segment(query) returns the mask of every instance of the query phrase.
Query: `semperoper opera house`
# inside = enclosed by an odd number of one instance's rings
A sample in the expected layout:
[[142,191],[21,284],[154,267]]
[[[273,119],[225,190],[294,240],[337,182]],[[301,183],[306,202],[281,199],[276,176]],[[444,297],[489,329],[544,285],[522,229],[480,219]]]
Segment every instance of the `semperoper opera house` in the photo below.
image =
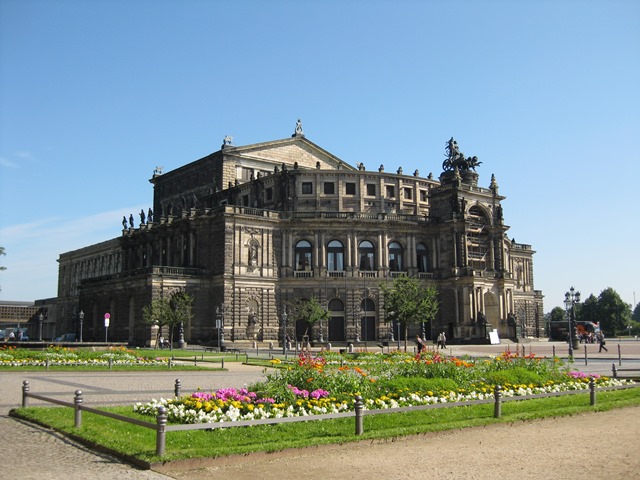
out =
[[[193,319],[182,328],[187,344],[228,345],[267,341],[280,346],[285,332],[298,340],[308,331],[305,320],[287,321],[287,307],[293,300],[313,297],[330,311],[330,321],[313,325],[310,339],[338,346],[396,339],[404,333],[385,318],[385,301],[381,286],[404,274],[436,285],[439,293],[439,313],[426,330],[427,339],[445,331],[449,343],[486,342],[491,331],[512,339],[544,336],[542,292],[534,289],[533,248],[508,238],[497,181],[493,174],[486,188],[478,185],[478,157],[465,157],[453,138],[446,142],[440,179],[414,171],[386,171],[383,165],[369,171],[362,162],[354,167],[307,139],[299,120],[290,138],[236,147],[227,136],[220,150],[167,173],[158,167],[150,180],[154,188],[153,207],[123,219],[122,236],[60,255],[57,311],[59,330],[76,331],[79,311],[84,311],[84,341],[105,339],[104,315],[109,312],[108,340],[148,346],[153,338],[150,326],[143,322],[142,309],[153,300],[183,291],[193,297]],[[415,337],[421,326],[415,326],[408,334]]]

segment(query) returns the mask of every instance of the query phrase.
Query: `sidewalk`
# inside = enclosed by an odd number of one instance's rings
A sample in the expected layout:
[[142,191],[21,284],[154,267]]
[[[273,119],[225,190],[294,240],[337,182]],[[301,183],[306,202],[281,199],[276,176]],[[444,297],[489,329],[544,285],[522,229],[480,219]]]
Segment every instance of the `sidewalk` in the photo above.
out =
[[[140,470],[109,455],[93,451],[51,430],[9,417],[9,410],[21,406],[23,380],[29,381],[30,391],[72,403],[75,390],[82,390],[86,405],[131,405],[137,401],[146,402],[152,398],[173,397],[176,378],[180,378],[183,392],[230,387],[240,388],[262,378],[262,368],[229,362],[225,365],[227,371],[160,372],[156,371],[147,373],[105,371],[101,372],[22,372],[18,369],[0,373],[0,434],[4,441],[0,443],[0,458],[4,459],[0,471],[0,478],[27,480],[38,480],[60,478],[70,479],[119,480],[164,480],[172,478],[149,470]],[[29,399],[29,405],[34,406],[47,404],[39,400]]]

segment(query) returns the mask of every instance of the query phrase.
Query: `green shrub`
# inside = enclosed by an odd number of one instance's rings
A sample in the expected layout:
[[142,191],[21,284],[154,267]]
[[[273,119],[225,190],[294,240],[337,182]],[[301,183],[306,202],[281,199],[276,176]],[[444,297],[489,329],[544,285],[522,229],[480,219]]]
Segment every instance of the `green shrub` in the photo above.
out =
[[486,372],[484,379],[489,385],[501,385],[510,384],[515,385],[528,384],[541,385],[544,383],[544,379],[536,372],[520,367],[514,367],[509,370],[503,370],[490,372]]
[[393,377],[395,378],[388,379],[380,383],[379,387],[392,391],[396,391],[425,392],[429,391],[436,392],[447,392],[457,390],[459,386],[453,379],[445,378],[404,377]]

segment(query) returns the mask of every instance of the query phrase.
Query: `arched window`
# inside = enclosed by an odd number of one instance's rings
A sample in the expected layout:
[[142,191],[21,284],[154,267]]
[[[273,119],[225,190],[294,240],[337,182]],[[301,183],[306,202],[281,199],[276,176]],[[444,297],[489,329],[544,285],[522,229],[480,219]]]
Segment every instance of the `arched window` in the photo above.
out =
[[342,301],[338,299],[333,299],[329,301],[329,309],[330,315],[328,329],[328,335],[329,341],[346,341],[346,327],[344,305]]
[[401,272],[399,271],[404,271],[403,253],[403,249],[400,243],[394,241],[389,244],[389,265],[390,271]]
[[343,243],[337,240],[333,240],[328,243],[327,250],[327,269],[330,271],[344,271],[344,248]]
[[428,252],[427,247],[423,243],[419,243],[416,247],[416,253],[418,272],[424,273],[429,271]]
[[359,243],[359,269],[362,271],[373,271],[375,268],[375,249],[373,244],[369,241],[366,240]]
[[310,271],[312,263],[312,247],[311,243],[305,240],[301,240],[296,244],[295,249],[295,267],[297,271]]

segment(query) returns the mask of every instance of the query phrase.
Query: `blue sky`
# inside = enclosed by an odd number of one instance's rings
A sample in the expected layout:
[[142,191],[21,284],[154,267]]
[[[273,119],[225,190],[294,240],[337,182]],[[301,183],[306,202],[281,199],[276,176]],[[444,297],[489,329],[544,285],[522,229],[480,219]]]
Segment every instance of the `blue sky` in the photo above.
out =
[[640,2],[632,0],[534,1],[336,1],[0,0],[0,243],[7,251],[0,261],[8,270],[0,272],[0,300],[30,301],[57,295],[57,261],[59,254],[121,235],[121,217],[152,205],[152,187],[148,180],[157,165],[168,171],[220,149],[224,135],[233,135],[236,146],[289,137],[300,117],[307,138],[351,164],[363,162],[367,169],[388,168],[440,175],[446,141],[453,135],[465,154],[479,156],[479,185],[487,187],[494,173],[500,187],[509,237],[534,246],[535,284],[545,295],[545,311],[562,304],[564,292],[574,285],[585,297],[612,286],[628,304],[640,297],[638,242],[640,236],[637,183],[640,176]]

